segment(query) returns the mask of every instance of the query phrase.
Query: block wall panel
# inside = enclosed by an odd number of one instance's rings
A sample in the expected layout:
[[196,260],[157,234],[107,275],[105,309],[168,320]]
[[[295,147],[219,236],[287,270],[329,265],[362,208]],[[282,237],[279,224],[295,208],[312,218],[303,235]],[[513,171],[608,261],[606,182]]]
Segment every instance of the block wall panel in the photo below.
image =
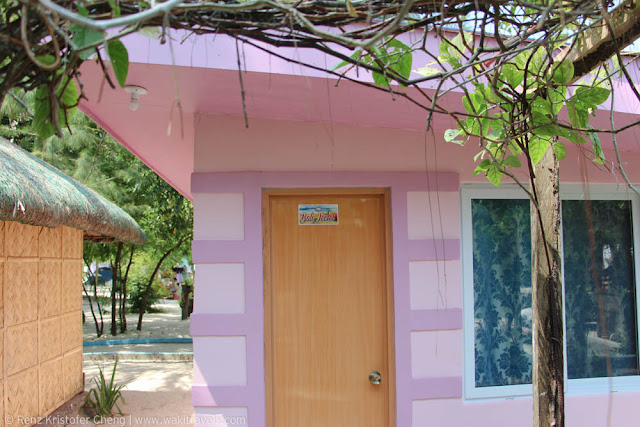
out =
[[449,308],[462,308],[462,290],[461,265],[459,260],[452,260],[450,261],[413,261],[409,263],[409,274],[411,310],[425,310],[429,309],[433,310]]
[[[6,264],[2,258],[0,258],[0,328],[4,328],[4,317],[5,313],[4,306],[4,280],[5,266]],[[0,230],[0,236],[2,233]]]
[[38,257],[38,238],[40,227],[38,227],[22,224],[15,222],[6,222],[5,225],[6,229],[5,234],[5,238],[7,242],[6,247],[6,257]]
[[413,378],[421,378],[451,376],[462,376],[462,335],[460,330],[451,330],[449,331],[431,331],[411,332],[411,346],[412,374]]
[[38,263],[37,259],[27,259],[29,260],[11,258],[7,261],[5,266],[6,270],[4,288],[5,300],[12,302],[6,305],[5,310],[5,326],[10,326],[36,320],[38,316]]
[[0,420],[5,420],[5,401],[4,396],[5,398],[4,387],[4,382],[0,388]]
[[46,259],[41,259],[39,263],[39,316],[41,319],[61,314],[61,293],[62,271],[62,263],[60,260]]
[[82,346],[82,322],[81,324],[82,315],[81,311],[76,311],[60,316],[61,325],[62,351],[66,353]]
[[62,360],[63,372],[63,381],[64,397],[66,401],[82,390],[83,386],[82,363],[82,348],[71,353],[64,355]]
[[196,298],[194,298],[195,304],[195,311],[198,313],[214,313],[227,314],[244,313],[245,309],[245,287],[244,264],[240,263],[217,263],[213,264],[199,264],[197,268],[196,279],[198,286],[195,287]]
[[1,221],[0,222],[0,258],[5,256],[5,243],[4,245],[5,239],[5,231],[6,227],[5,226],[5,222]]
[[62,355],[62,347],[61,320],[59,316],[47,319],[41,320],[40,325],[40,334],[39,347],[40,363]]
[[239,193],[219,193],[217,194],[194,194],[194,238],[198,239],[213,240],[244,240],[244,201],[243,194]]
[[8,327],[6,331],[6,359],[7,377],[39,364],[38,363],[38,322],[33,322],[16,326]]
[[60,386],[63,382],[62,359],[58,358],[48,362],[44,363],[40,366],[40,380],[39,385],[40,407],[40,414],[47,413],[57,408],[64,400],[64,388]]
[[444,192],[411,191],[407,193],[407,210],[408,232],[409,239],[448,238],[456,238],[460,236],[459,195],[458,191]]
[[6,388],[7,394],[5,415],[16,421],[21,417],[26,417],[30,418],[39,416],[39,390],[38,367],[34,367],[7,378]]
[[82,246],[83,242],[82,238],[83,234],[83,231],[78,229],[67,227],[61,227],[62,231],[62,257],[66,259],[82,259]]
[[62,231],[61,227],[54,228],[42,227],[39,236],[39,254],[40,258],[61,258],[62,254]]
[[223,385],[246,385],[247,381],[247,367],[246,338],[243,336],[237,336],[225,337],[219,336],[217,337],[194,337],[194,384]]
[[[5,374],[4,369],[4,368],[5,352],[4,354],[5,347],[4,343],[5,339],[5,333],[4,329],[0,329],[0,380],[4,379]],[[0,389],[3,389],[2,384],[0,381]]]
[[82,262],[79,260],[66,260],[62,262],[61,313],[68,313],[68,312],[82,309]]

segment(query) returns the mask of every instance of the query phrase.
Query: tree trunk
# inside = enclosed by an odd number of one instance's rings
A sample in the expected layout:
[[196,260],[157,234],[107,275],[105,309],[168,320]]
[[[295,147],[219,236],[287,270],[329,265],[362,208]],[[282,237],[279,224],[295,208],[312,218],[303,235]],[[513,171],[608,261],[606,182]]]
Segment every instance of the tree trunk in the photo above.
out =
[[116,336],[117,334],[117,299],[118,283],[119,279],[118,274],[121,256],[124,243],[118,243],[115,260],[112,264],[112,288],[111,299],[112,297],[111,306],[112,311],[111,314],[111,335]]
[[140,309],[139,318],[136,330],[142,330],[142,323],[148,300],[152,287],[154,279],[162,264],[165,260],[172,252],[183,244],[184,240],[180,240],[176,245],[172,247],[161,257],[151,275],[146,286],[142,299]]
[[532,297],[533,311],[533,387],[534,427],[564,427],[564,374],[563,351],[562,302],[562,288],[561,284],[559,250],[560,212],[558,163],[550,146],[544,157],[534,169],[535,177],[532,181],[532,189],[538,208],[532,203],[531,211],[532,233],[532,273],[533,293]]
[[127,297],[127,287],[128,277],[132,263],[133,258],[135,249],[135,246],[132,245],[130,249],[130,255],[127,266],[122,283],[121,292],[121,302],[120,306],[121,320],[121,326],[120,324],[121,333],[125,333],[127,330],[126,307]]
[[103,310],[101,306],[100,299],[97,288],[98,282],[98,274],[99,270],[98,266],[98,262],[96,259],[96,273],[94,277],[94,285],[93,283],[94,296],[99,314],[100,318],[100,326],[97,332],[99,337],[104,334],[104,323]]
[[[101,331],[100,331],[98,322],[93,306],[92,300],[86,289],[85,284],[83,281],[82,287],[85,294],[88,300],[90,306],[90,310],[95,324],[96,329],[97,337],[101,337]],[[84,311],[83,314],[84,316]]]

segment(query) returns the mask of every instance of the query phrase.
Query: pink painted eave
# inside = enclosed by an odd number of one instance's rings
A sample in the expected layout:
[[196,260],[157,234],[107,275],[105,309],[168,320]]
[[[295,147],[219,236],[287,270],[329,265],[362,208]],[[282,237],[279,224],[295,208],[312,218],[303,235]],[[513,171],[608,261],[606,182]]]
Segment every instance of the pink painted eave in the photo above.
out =
[[[131,63],[127,83],[145,87],[149,94],[141,96],[139,111],[129,111],[129,95],[120,88],[111,89],[103,80],[101,69],[95,62],[87,62],[80,71],[87,100],[81,103],[81,109],[184,195],[191,197],[190,177],[194,169],[194,151],[196,128],[200,120],[207,120],[208,114],[241,117],[246,113],[251,127],[252,119],[261,119],[336,124],[358,128],[376,128],[401,129],[422,132],[426,129],[428,112],[412,103],[385,90],[375,90],[284,61],[247,46],[242,49],[242,87],[240,83],[234,41],[228,37],[192,36],[183,41],[174,33],[174,56],[170,55],[168,46],[141,36],[127,37],[125,42],[129,49]],[[616,119],[618,127],[640,119],[640,103],[632,97],[629,85],[624,82],[616,82]],[[325,67],[336,61],[314,51],[302,49],[278,49],[279,53]],[[640,151],[636,130],[632,128],[619,139],[622,151]],[[448,116],[435,114],[432,122],[438,140],[446,129],[455,127],[455,122]],[[460,94],[453,92],[442,98],[448,108],[461,112]],[[593,126],[600,128],[607,127],[609,114],[603,110],[598,115]],[[428,63],[426,58],[415,56],[414,69]],[[635,62],[630,69],[634,78],[640,75]],[[432,83],[425,83],[424,90],[433,95]],[[610,138],[603,137],[604,146],[610,147]],[[429,43],[436,45],[439,39],[430,36]],[[242,100],[242,89],[245,94],[245,109]],[[418,36],[409,34],[407,41]],[[411,95],[418,96],[417,91],[409,91]],[[243,130],[239,126],[238,139]]]

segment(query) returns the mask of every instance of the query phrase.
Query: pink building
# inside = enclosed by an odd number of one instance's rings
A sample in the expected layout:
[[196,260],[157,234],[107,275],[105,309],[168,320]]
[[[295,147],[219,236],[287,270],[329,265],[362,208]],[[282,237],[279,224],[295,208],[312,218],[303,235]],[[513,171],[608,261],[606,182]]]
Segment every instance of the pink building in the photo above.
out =
[[[195,204],[193,259],[197,265],[195,306],[191,327],[194,338],[194,380],[192,395],[199,425],[270,427],[355,426],[531,426],[531,302],[528,207],[522,192],[508,183],[498,190],[472,174],[477,147],[445,144],[443,131],[456,125],[446,116],[435,116],[434,129],[426,132],[426,112],[401,99],[393,100],[388,92],[368,89],[293,65],[246,46],[243,50],[243,77],[249,128],[245,127],[234,41],[223,37],[190,37],[180,45],[181,35],[174,35],[174,57],[155,41],[136,36],[126,40],[132,62],[127,83],[147,88],[135,113],[129,110],[129,94],[106,88],[98,102],[101,74],[97,65],[87,65],[82,74],[89,100],[81,108]],[[623,185],[620,174],[592,164],[582,152],[572,146],[561,166],[565,220],[563,225],[566,326],[567,418],[569,426],[605,426],[610,412],[612,426],[636,426],[634,411],[640,399],[638,324],[639,199]],[[633,127],[619,136],[623,162],[634,183],[640,181],[638,131]],[[615,115],[620,126],[638,119],[638,101],[618,90]],[[309,51],[284,49],[278,52],[324,65],[337,61]],[[604,316],[600,316],[594,282],[599,282]],[[615,159],[610,141],[603,140],[608,163]],[[302,222],[304,212],[316,212],[317,221]],[[596,232],[592,244],[586,231],[590,222]],[[425,65],[426,59],[414,58],[414,69]],[[593,201],[586,216],[584,198]],[[456,94],[449,101],[453,106],[461,102]],[[608,113],[596,119],[606,125]]]

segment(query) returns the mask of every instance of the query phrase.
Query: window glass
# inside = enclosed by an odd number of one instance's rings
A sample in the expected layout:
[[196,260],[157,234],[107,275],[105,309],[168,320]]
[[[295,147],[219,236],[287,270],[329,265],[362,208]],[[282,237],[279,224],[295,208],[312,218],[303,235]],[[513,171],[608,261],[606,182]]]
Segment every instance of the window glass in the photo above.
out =
[[[609,200],[585,201],[565,200],[562,204],[563,227],[566,329],[568,378],[584,378],[607,377],[610,370],[612,376],[638,375],[635,284],[631,206],[629,201]],[[607,355],[611,363],[608,367]]]
[[528,200],[499,199],[483,200],[472,200],[474,308],[475,372],[476,387],[482,387],[531,383],[532,371],[531,301],[531,272],[530,210]]
[[[563,266],[565,297],[564,305],[566,321],[567,378],[575,379],[639,375],[636,291],[631,202],[626,200],[598,200],[592,201],[562,200]],[[530,384],[532,380],[532,363],[531,254],[529,201],[524,199],[472,199],[473,285],[474,309],[475,383],[477,388],[496,386]]]

